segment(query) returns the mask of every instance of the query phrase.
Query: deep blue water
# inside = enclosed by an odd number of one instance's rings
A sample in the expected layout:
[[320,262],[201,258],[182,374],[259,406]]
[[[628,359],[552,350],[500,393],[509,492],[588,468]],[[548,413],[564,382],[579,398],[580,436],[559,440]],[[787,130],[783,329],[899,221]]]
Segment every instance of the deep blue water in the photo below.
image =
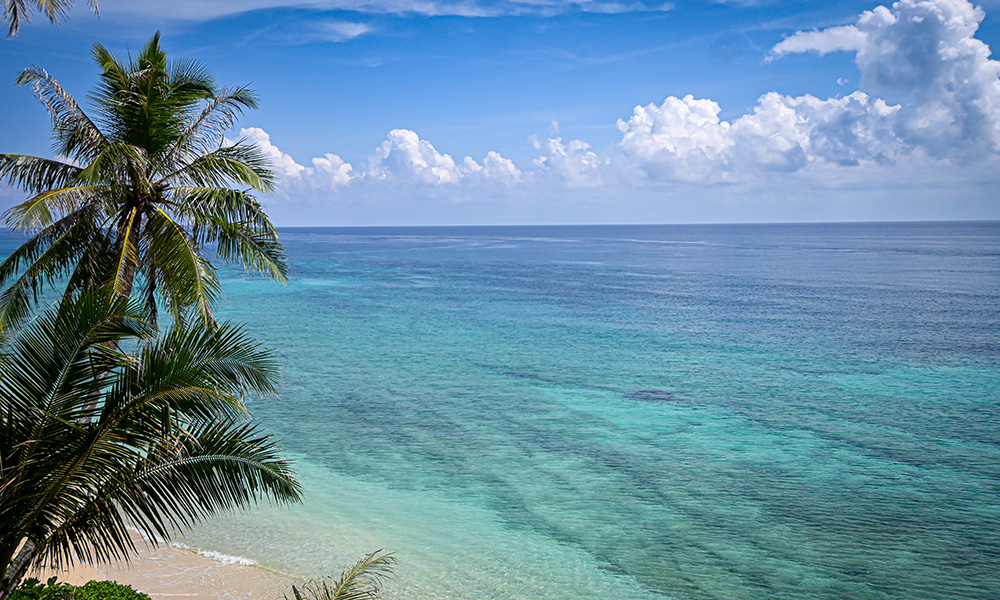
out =
[[241,321],[275,348],[284,366],[281,398],[253,401],[251,408],[297,460],[309,497],[305,506],[219,520],[190,535],[192,544],[245,556],[305,576],[334,571],[358,554],[384,546],[402,560],[389,592],[393,598],[602,599],[996,599],[1000,593],[1000,223],[785,225],[300,229],[281,231],[293,271],[287,288],[226,268],[220,316]]

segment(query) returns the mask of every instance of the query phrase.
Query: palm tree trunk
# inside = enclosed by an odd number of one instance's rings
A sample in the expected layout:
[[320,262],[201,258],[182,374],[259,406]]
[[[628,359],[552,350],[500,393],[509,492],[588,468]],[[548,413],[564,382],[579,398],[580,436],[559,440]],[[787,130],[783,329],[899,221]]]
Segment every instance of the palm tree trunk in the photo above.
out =
[[12,593],[26,573],[34,557],[37,546],[32,540],[26,539],[20,550],[7,567],[3,575],[2,582],[0,586],[0,600],[6,600]]

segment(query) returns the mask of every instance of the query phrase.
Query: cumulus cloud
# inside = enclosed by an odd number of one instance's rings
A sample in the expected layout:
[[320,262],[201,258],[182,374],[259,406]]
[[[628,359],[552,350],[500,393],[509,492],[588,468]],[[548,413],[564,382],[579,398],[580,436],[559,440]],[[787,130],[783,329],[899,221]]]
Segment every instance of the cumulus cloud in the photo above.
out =
[[259,128],[247,128],[240,131],[242,138],[258,145],[270,158],[281,179],[280,186],[286,192],[294,194],[304,191],[335,191],[350,187],[376,185],[383,183],[430,187],[473,184],[501,187],[521,182],[525,175],[513,162],[494,151],[488,152],[481,163],[470,157],[457,161],[449,155],[440,152],[428,141],[420,138],[413,130],[397,129],[390,131],[385,140],[368,158],[365,166],[359,170],[336,154],[330,153],[310,159],[310,167],[300,164],[273,144],[268,133]]
[[[478,161],[468,156],[458,160],[409,129],[393,129],[358,168],[332,153],[301,165],[274,145],[265,131],[252,128],[240,132],[273,158],[285,190],[370,190],[378,186],[405,185],[408,192],[435,189],[475,196],[482,190],[527,194],[526,190],[569,190],[622,188],[640,189],[649,182],[736,183],[789,180],[811,181],[821,186],[834,186],[865,174],[884,180],[936,169],[968,169],[975,165],[996,164],[1000,156],[1000,63],[989,58],[989,47],[974,37],[984,14],[965,0],[900,0],[889,7],[881,6],[861,14],[854,24],[793,35],[776,45],[768,56],[776,58],[792,53],[846,51],[854,52],[862,89],[841,97],[787,96],[773,91],[762,95],[749,113],[724,121],[719,103],[689,95],[635,107],[631,115],[616,122],[622,139],[608,151],[598,151],[581,139],[564,140],[555,121],[547,138],[530,138],[537,156],[525,170],[494,151]],[[879,96],[888,93],[892,103]]]
[[377,179],[401,178],[431,183],[454,183],[460,180],[464,175],[460,166],[456,164],[450,155],[439,153],[430,142],[423,140],[413,131],[402,129],[397,129],[390,131],[387,137],[370,160],[367,175]]
[[636,167],[652,178],[688,181],[728,181],[749,173],[773,171],[798,171],[817,161],[852,167],[863,162],[888,163],[901,153],[902,145],[890,129],[891,118],[900,108],[857,91],[845,97],[823,100],[811,95],[792,97],[770,92],[759,99],[752,112],[731,122],[719,120],[720,106],[713,101],[686,96],[682,100],[671,96],[660,105],[637,106],[630,118],[617,123],[624,136],[620,144],[624,164]]
[[715,101],[704,99],[696,99],[689,95],[683,98],[669,97],[660,105],[637,106],[628,121],[619,119],[618,126],[623,135],[620,145],[627,162],[642,169],[646,174],[658,178],[697,180],[709,178],[715,173],[717,165],[725,161],[734,142],[729,133],[732,125],[719,119],[721,108]]
[[349,184],[355,176],[352,165],[346,162],[337,155],[328,153],[323,157],[315,157],[311,160],[313,167],[311,171],[308,171],[308,176],[312,178],[322,186],[332,189]]
[[295,160],[289,155],[283,152],[271,143],[269,134],[261,128],[252,127],[241,129],[240,134],[243,139],[258,146],[270,159],[274,170],[281,176],[293,178],[299,177],[306,168],[301,165],[297,164]]
[[815,32],[797,34],[774,46],[772,57],[794,52],[835,50],[837,44],[856,52],[856,63],[861,72],[862,89],[875,93],[887,93],[907,100],[894,116],[893,130],[901,142],[938,158],[969,157],[986,152],[1000,152],[1000,62],[990,59],[990,48],[974,37],[984,17],[984,12],[966,0],[899,0],[890,7],[881,6],[861,14],[856,24]]
[[601,157],[591,149],[590,145],[580,140],[574,140],[564,143],[561,137],[554,137],[543,140],[535,137],[530,140],[534,148],[542,153],[534,161],[535,165],[541,168],[542,172],[563,182],[570,187],[587,187],[599,185],[604,182],[604,168],[609,162],[607,158]]
[[513,162],[494,151],[490,151],[483,160],[482,165],[477,164],[471,157],[466,157],[463,162],[466,178],[479,182],[490,182],[510,185],[523,181],[525,176],[519,168]]
[[[974,37],[984,14],[965,0],[900,0],[889,7],[881,6],[860,15],[857,24],[795,34],[776,45],[768,56],[774,58],[797,52],[855,51],[864,89],[840,98],[821,99],[811,95],[792,97],[773,92],[763,95],[750,113],[728,122],[719,119],[720,107],[712,100],[669,97],[660,105],[638,106],[628,120],[618,120],[624,164],[638,169],[649,178],[724,181],[766,171],[797,171],[821,165],[895,164],[902,160],[937,160],[956,164],[996,157],[1000,150],[1000,62],[991,60],[988,46]],[[868,93],[891,93],[905,101],[894,105]]]
[[821,31],[798,32],[774,46],[770,54],[769,59],[786,54],[814,51],[822,55],[837,51],[858,51],[866,41],[865,34],[855,26],[849,25],[829,28]]

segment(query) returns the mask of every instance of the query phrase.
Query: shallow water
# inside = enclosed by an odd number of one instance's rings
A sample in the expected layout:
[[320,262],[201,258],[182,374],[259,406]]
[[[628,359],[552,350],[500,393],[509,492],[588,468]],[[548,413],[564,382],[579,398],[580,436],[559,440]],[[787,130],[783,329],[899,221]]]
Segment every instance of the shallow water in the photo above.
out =
[[386,547],[401,559],[390,589],[392,598],[548,600],[994,598],[1000,597],[1000,237],[1000,223],[920,224],[357,229],[283,230],[293,269],[287,288],[227,269],[222,317],[238,320],[277,350],[284,368],[281,398],[252,401],[251,409],[296,459],[309,497],[302,507],[262,510],[207,524],[183,541],[306,576],[331,573],[367,551]]

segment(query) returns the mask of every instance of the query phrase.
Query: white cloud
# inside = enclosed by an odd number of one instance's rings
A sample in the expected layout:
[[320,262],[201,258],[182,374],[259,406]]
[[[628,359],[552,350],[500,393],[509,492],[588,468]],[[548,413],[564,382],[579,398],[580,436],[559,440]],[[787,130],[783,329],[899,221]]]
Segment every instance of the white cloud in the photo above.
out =
[[761,96],[752,112],[728,122],[719,119],[720,107],[711,100],[669,97],[660,105],[638,106],[627,121],[619,120],[623,167],[637,169],[648,178],[694,181],[730,181],[773,171],[823,170],[823,165],[856,166],[864,164],[893,165],[903,160],[925,162],[929,160],[958,165],[997,156],[1000,151],[1000,63],[989,59],[989,47],[974,37],[984,13],[964,0],[899,0],[891,8],[880,7],[859,16],[857,24],[797,34],[777,44],[768,56],[775,57],[794,52],[853,50],[862,76],[862,87],[873,92],[889,92],[907,100],[896,106],[863,91],[824,100],[811,95],[792,97],[772,92]]
[[[862,74],[862,88],[877,93],[889,93],[908,100],[895,116],[893,128],[900,141],[938,158],[970,157],[984,152],[995,153],[1000,150],[1000,62],[990,59],[990,47],[974,37],[984,16],[984,12],[966,0],[900,0],[890,7],[880,6],[859,16],[857,24],[792,36],[774,47],[772,56],[793,52],[836,50],[837,43],[856,52],[856,62]],[[859,41],[855,48],[843,40]]]
[[403,129],[396,129],[391,131],[376,153],[369,161],[367,176],[377,179],[403,178],[430,183],[455,183],[463,177],[463,172],[450,155],[440,153],[428,142],[419,138],[414,131]]
[[280,177],[280,188],[288,195],[298,195],[304,191],[333,192],[350,187],[404,184],[414,189],[420,187],[454,186],[460,184],[501,187],[523,182],[525,176],[510,160],[493,151],[487,153],[481,164],[468,156],[458,163],[449,155],[438,152],[430,142],[422,139],[412,130],[398,129],[390,131],[386,139],[367,160],[367,166],[359,172],[337,154],[327,153],[322,157],[315,157],[310,160],[311,167],[302,165],[271,143],[269,134],[258,128],[241,129],[241,136],[260,147],[272,160],[276,171]]
[[351,164],[345,162],[342,158],[334,154],[328,153],[323,157],[316,157],[312,158],[313,169],[308,172],[309,176],[314,178],[320,185],[324,185],[332,189],[349,184],[354,177],[353,168]]
[[503,157],[495,151],[489,151],[483,161],[481,166],[470,157],[466,157],[463,162],[465,177],[474,181],[496,183],[507,185],[518,183],[524,180],[524,175],[511,160]]
[[252,127],[241,129],[240,133],[241,137],[251,143],[255,144],[271,159],[274,170],[281,176],[295,178],[299,177],[306,168],[300,165],[289,155],[284,153],[271,143],[269,134],[260,128]]
[[772,50],[769,58],[777,57],[786,54],[813,51],[817,52],[821,55],[837,51],[857,51],[865,44],[865,34],[854,25],[834,27],[821,31],[799,32],[777,44]]
[[624,136],[620,144],[626,163],[641,168],[647,175],[657,178],[685,180],[700,180],[713,178],[734,143],[730,134],[731,124],[719,120],[720,107],[716,102],[705,99],[698,100],[689,95],[681,99],[669,97],[660,105],[637,106],[628,121],[618,120],[618,127]]
[[[989,59],[989,48],[974,36],[984,14],[964,0],[900,0],[890,8],[880,7],[859,16],[857,23],[793,36],[776,45],[769,56],[777,57],[793,52],[848,50],[855,52],[863,89],[841,97],[823,99],[813,95],[789,96],[774,92],[763,94],[749,113],[723,121],[721,107],[711,99],[667,97],[662,103],[637,106],[628,118],[617,120],[622,140],[607,151],[597,151],[582,139],[564,141],[554,120],[548,138],[531,138],[537,156],[525,171],[494,151],[478,162],[470,157],[455,159],[409,129],[393,129],[358,170],[335,154],[313,159],[304,167],[272,144],[268,134],[256,128],[241,132],[274,158],[285,192],[311,190],[314,197],[328,197],[333,192],[360,199],[404,193],[412,197],[497,199],[504,195],[520,198],[588,193],[615,196],[608,191],[627,190],[632,196],[669,185],[715,185],[712,190],[754,190],[754,194],[784,194],[805,189],[881,189],[937,181],[976,177],[979,182],[1000,163],[1000,63]],[[891,93],[898,103],[879,98],[879,92]]]
[[389,132],[386,139],[368,160],[368,165],[363,177],[369,180],[384,180],[435,185],[470,183],[497,185],[507,185],[520,181],[524,175],[510,160],[493,151],[489,152],[481,164],[469,156],[456,163],[451,155],[439,153],[430,142],[421,138],[412,130],[396,129]]
[[332,11],[349,11],[371,14],[417,14],[431,16],[492,17],[515,15],[540,15],[549,16],[574,12],[614,13],[666,11],[672,8],[671,4],[656,0],[648,1],[619,2],[612,0],[356,0],[187,0],[183,2],[165,3],[160,0],[101,0],[102,16],[134,15],[166,20],[205,21],[255,10],[278,8],[301,8]]
[[589,144],[580,140],[573,140],[564,144],[560,136],[541,140],[536,137],[530,140],[535,149],[541,152],[540,156],[534,160],[535,165],[541,168],[543,173],[557,179],[570,187],[592,187],[604,183],[604,170],[609,161],[592,151]]
[[823,100],[810,95],[791,97],[771,92],[761,97],[751,113],[730,122],[719,120],[720,106],[711,100],[698,100],[689,95],[682,99],[669,97],[660,105],[637,106],[628,121],[619,120],[618,125],[623,134],[621,143],[622,161],[626,166],[637,167],[650,178],[686,181],[729,181],[759,172],[800,170],[818,161],[845,166],[864,162],[885,163],[901,151],[889,127],[889,118],[898,109],[858,91],[846,97]]
[[[298,188],[305,187],[331,190],[348,184],[355,177],[352,165],[344,161],[337,155],[328,153],[323,157],[316,157],[311,160],[312,167],[307,167],[297,163],[293,157],[282,151],[271,142],[270,134],[260,128],[252,127],[240,129],[240,136],[246,141],[257,145],[271,160],[272,167],[279,177],[279,184],[285,188]],[[232,143],[231,139],[226,142]]]
[[319,24],[320,36],[327,41],[336,42],[341,42],[348,41],[372,32],[373,28],[365,24],[346,21],[332,21]]

